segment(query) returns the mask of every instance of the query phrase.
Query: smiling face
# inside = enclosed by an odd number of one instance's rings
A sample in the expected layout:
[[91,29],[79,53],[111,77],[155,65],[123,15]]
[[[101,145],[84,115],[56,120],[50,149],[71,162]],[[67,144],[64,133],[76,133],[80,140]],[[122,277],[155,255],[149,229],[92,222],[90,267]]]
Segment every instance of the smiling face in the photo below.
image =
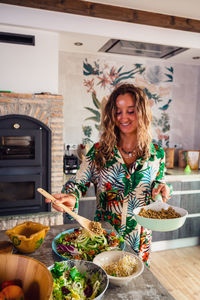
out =
[[133,133],[136,134],[137,130],[138,121],[137,120],[137,115],[135,105],[135,101],[132,96],[131,94],[127,93],[123,95],[119,95],[116,100],[116,125],[119,129],[121,133],[125,134],[129,134]]

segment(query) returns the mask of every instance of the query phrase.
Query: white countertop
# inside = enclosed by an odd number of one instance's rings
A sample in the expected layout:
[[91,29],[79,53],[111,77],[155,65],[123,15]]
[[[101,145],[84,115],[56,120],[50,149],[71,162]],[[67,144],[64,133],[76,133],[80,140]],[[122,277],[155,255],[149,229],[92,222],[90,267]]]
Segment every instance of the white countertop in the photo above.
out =
[[[172,182],[181,181],[185,182],[196,181],[200,181],[200,169],[196,170],[191,170],[191,174],[190,172],[189,174],[184,172],[184,168],[175,167],[172,169],[167,169],[165,175],[166,173],[166,182]],[[64,174],[63,179],[63,184],[73,175],[68,175]],[[93,197],[93,191],[92,193],[88,193],[88,196],[84,197]],[[93,185],[91,185],[91,189],[93,189]]]
[[166,182],[179,181],[200,181],[200,170],[191,170],[191,173],[187,174],[189,173],[184,172],[184,168],[175,167],[172,169],[167,169],[165,175],[166,173]]

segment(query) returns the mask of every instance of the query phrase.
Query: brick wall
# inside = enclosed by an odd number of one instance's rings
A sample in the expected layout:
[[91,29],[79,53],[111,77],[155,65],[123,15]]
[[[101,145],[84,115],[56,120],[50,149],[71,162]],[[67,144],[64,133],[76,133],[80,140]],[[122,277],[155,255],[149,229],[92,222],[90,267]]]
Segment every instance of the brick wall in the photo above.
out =
[[52,153],[52,160],[51,181],[52,193],[59,193],[63,184],[63,156],[64,152],[63,133],[64,124],[63,109],[63,98],[61,95],[45,94],[41,94],[37,95],[33,94],[2,93],[1,93],[0,94],[0,116],[12,114],[16,114],[29,116],[34,118],[42,122],[51,129],[52,133],[52,143],[51,147]]

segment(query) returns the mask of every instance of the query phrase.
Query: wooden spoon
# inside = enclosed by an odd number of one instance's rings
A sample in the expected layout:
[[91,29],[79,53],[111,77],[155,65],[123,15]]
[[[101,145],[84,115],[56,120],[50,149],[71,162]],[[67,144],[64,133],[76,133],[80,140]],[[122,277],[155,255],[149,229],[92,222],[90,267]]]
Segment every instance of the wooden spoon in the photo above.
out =
[[53,203],[60,207],[66,212],[74,218],[81,226],[94,235],[94,232],[91,231],[91,222],[90,220],[75,213],[68,208],[68,207],[61,203],[57,203],[57,201],[53,196],[43,189],[42,188],[38,188],[37,191],[43,195],[45,197],[51,200],[52,202]]

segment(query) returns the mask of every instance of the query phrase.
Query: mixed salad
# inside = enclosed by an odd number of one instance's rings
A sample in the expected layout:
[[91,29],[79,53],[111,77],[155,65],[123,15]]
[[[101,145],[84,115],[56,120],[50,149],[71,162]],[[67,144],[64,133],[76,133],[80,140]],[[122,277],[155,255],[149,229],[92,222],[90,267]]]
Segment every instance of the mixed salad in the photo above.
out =
[[96,274],[92,274],[91,278],[87,278],[86,273],[81,274],[75,265],[71,268],[63,262],[55,262],[54,266],[51,270],[51,275],[52,273],[54,283],[53,284],[53,300],[63,300],[82,299],[80,300],[89,299],[93,299],[101,293],[100,288],[100,283],[98,271]]
[[81,228],[77,228],[79,229],[74,229],[74,231],[70,233],[63,233],[56,241],[56,251],[62,256],[68,259],[76,259],[83,260],[92,261],[95,256],[101,252],[111,250],[121,250],[121,244],[125,241],[122,237],[117,235],[113,232],[107,232],[105,229],[101,235],[94,235],[92,236],[88,234],[88,232]]

